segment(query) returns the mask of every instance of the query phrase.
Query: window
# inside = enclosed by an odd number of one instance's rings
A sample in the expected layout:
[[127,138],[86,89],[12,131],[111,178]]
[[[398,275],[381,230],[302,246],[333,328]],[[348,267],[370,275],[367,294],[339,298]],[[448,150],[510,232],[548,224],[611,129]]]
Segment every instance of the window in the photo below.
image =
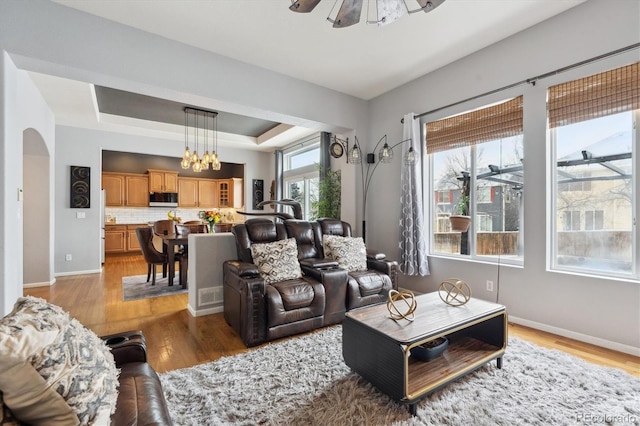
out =
[[[512,100],[427,124],[426,138],[430,164],[430,189],[434,195],[431,209],[432,233],[430,240],[430,250],[431,254],[462,255],[488,260],[499,255],[501,260],[522,263],[522,242],[521,223],[523,211],[522,207],[523,169],[522,96]],[[463,233],[452,231],[448,220],[450,215],[462,213],[456,208],[464,204],[472,219],[471,229]]]
[[309,220],[311,213],[311,208],[312,202],[318,198],[319,190],[319,174],[318,165],[320,161],[320,146],[318,142],[310,145],[299,148],[293,149],[284,153],[284,198],[288,198],[297,201],[301,204],[304,219]]
[[548,91],[548,115],[554,184],[552,188],[552,269],[601,274],[609,276],[633,276],[637,274],[635,260],[634,207],[637,203],[637,195],[634,189],[634,146],[638,136],[637,122],[640,103],[639,63],[550,87]]
[[451,204],[451,191],[447,190],[443,191],[436,191],[436,203],[439,204]]
[[598,210],[596,211],[585,211],[585,230],[602,230],[604,222],[604,210]]

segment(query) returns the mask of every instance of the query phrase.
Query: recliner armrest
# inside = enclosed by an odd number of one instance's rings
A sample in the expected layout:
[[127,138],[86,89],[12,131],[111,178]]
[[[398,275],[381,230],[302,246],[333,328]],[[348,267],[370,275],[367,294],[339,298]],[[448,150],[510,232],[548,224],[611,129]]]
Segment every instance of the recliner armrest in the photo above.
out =
[[367,249],[367,259],[370,260],[383,260],[386,258],[386,254],[376,251],[378,250],[372,249]]
[[338,267],[338,262],[334,260],[326,258],[307,258],[299,261],[301,267],[306,267],[318,269],[324,269]]
[[398,277],[397,279],[398,271],[398,261],[382,260],[378,260],[367,258],[367,265],[369,269],[374,269],[381,272],[386,274],[391,278],[392,284],[393,289],[398,290]]
[[110,348],[115,361],[116,367],[133,362],[147,362],[147,357],[146,342],[142,330],[137,330],[135,331],[128,331],[109,335],[101,337]]
[[226,261],[223,266],[228,269],[228,271],[239,276],[243,278],[251,278],[259,276],[259,271],[258,267],[254,264],[245,262],[235,261]]

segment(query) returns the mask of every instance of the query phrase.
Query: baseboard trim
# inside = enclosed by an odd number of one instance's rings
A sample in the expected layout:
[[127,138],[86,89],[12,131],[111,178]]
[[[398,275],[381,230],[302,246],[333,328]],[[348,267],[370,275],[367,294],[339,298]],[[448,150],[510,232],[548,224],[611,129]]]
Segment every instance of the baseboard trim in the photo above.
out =
[[23,287],[23,288],[27,288],[44,287],[48,287],[53,285],[57,282],[55,278],[53,280],[46,282],[25,283],[24,282]]
[[223,305],[205,309],[196,310],[190,305],[192,304],[188,304],[187,307],[188,312],[194,317],[204,316],[207,315],[223,312]]
[[640,348],[635,347],[580,333],[575,332],[541,323],[509,315],[509,321],[521,325],[535,329],[547,332],[598,346],[635,356],[640,356]]
[[53,274],[57,277],[78,275],[89,274],[101,273],[103,269],[98,269],[96,270],[90,270],[78,271],[62,272]]

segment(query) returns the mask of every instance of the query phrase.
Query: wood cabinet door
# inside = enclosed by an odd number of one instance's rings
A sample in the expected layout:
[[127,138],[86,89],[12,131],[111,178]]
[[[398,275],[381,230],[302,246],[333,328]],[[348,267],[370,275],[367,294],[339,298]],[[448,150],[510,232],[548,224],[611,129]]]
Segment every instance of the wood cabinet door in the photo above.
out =
[[198,181],[198,206],[205,208],[216,208],[220,207],[218,203],[218,182],[215,180],[208,180],[202,179]]
[[198,192],[199,180],[190,178],[180,178],[178,181],[178,198],[180,207],[198,207]]
[[176,172],[168,172],[164,173],[164,192],[178,192],[178,173]]
[[126,231],[105,231],[105,253],[112,253],[125,252],[126,250],[125,237]]
[[138,238],[135,230],[138,226],[134,227],[127,227],[127,251],[141,251],[141,250]]
[[149,181],[147,176],[141,175],[139,176],[126,176],[126,191],[127,189],[126,205],[134,207],[149,207]]
[[105,191],[105,198],[106,206],[123,206],[125,203],[125,177],[122,175],[108,174],[102,173],[102,187]]
[[161,172],[149,171],[148,176],[148,192],[164,192],[164,173]]
[[223,180],[218,180],[218,208],[226,208],[231,207],[231,198],[230,200],[231,192],[231,180],[227,179]]
[[157,170],[148,170],[149,188],[149,192],[178,192],[178,172],[167,171]]

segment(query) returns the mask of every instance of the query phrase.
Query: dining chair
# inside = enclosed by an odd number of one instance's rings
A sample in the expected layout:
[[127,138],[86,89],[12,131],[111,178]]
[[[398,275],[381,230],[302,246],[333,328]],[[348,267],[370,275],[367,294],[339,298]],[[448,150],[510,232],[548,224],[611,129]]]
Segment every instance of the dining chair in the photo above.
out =
[[172,220],[158,220],[153,223],[153,232],[159,235],[169,235],[177,233],[175,227],[176,222]]
[[190,233],[206,233],[208,232],[207,225],[202,222],[203,221],[197,220],[193,220],[191,221],[187,221],[182,224],[186,226],[190,229]]
[[[154,234],[151,227],[142,227],[136,229],[136,233],[144,258],[148,265],[147,282],[151,279],[154,286],[156,282],[156,265],[163,265],[163,278],[167,277],[168,265],[168,255],[156,249],[153,243]],[[174,254],[174,262],[179,262],[180,268],[179,283],[183,288],[187,288],[187,263],[188,259],[186,251],[179,251]]]
[[148,265],[147,282],[149,282],[153,271],[152,281],[152,285],[155,285],[156,281],[156,265],[162,264],[163,268],[163,277],[167,277],[167,268],[168,258],[166,254],[157,250],[153,244],[153,230],[149,227],[140,227],[136,229],[136,233],[144,258]]

